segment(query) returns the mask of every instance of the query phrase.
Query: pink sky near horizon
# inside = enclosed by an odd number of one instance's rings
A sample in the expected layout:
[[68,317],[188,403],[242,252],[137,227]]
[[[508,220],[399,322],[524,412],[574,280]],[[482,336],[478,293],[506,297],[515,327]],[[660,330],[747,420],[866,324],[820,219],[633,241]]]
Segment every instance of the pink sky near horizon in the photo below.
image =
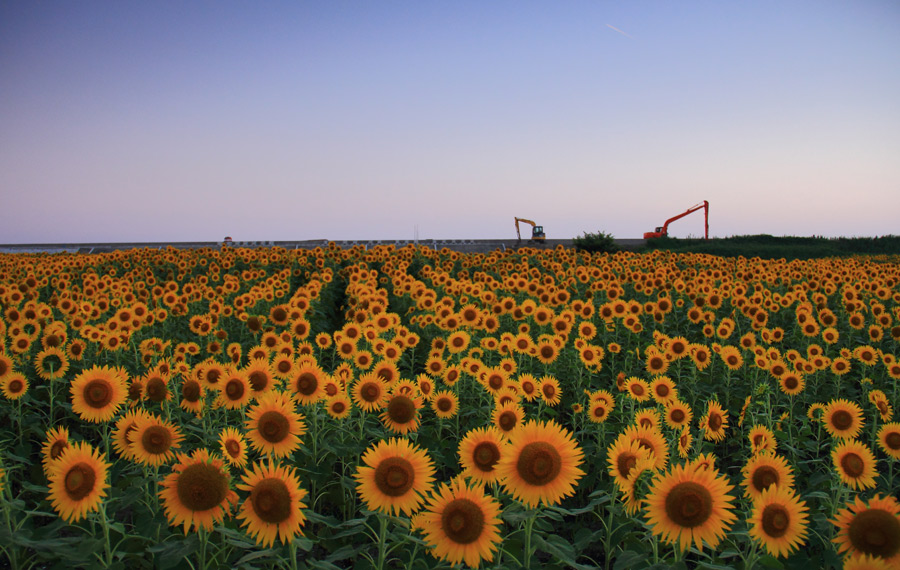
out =
[[[228,235],[236,240],[465,239],[515,238],[515,216],[542,223],[549,238],[570,238],[596,230],[634,239],[704,199],[710,202],[710,235],[876,236],[899,233],[900,168],[900,5],[890,1],[617,3],[467,2],[448,4],[391,1],[246,4],[233,2],[155,3],[5,3],[0,6],[0,243],[214,241]],[[671,224],[675,237],[702,236],[703,218],[698,212]]]

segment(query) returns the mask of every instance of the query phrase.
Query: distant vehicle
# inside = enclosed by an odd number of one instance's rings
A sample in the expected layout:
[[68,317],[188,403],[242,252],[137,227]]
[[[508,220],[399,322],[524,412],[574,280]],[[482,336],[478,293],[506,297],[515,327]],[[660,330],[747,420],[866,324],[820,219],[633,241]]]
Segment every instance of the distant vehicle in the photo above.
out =
[[704,239],[708,239],[708,220],[709,204],[707,200],[705,200],[700,203],[690,208],[686,211],[670,218],[661,227],[657,227],[654,232],[648,232],[644,233],[644,239],[648,239],[668,236],[668,228],[669,224],[700,209],[704,209],[705,221],[705,235]]
[[526,223],[532,225],[532,232],[531,241],[540,242],[544,242],[546,238],[543,227],[538,225],[533,221],[526,219],[515,217],[515,223],[518,239],[520,241],[522,240],[521,236],[519,222]]
[[223,241],[222,245],[224,246],[228,246],[231,245],[233,240],[232,239],[230,236],[226,236]]

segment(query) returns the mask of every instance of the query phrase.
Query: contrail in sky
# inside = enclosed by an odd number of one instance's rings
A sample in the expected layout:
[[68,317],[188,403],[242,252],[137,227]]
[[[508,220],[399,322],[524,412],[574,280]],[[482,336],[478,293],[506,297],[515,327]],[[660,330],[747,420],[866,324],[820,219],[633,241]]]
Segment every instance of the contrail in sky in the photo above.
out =
[[635,39],[627,33],[607,23],[607,27],[631,39]]

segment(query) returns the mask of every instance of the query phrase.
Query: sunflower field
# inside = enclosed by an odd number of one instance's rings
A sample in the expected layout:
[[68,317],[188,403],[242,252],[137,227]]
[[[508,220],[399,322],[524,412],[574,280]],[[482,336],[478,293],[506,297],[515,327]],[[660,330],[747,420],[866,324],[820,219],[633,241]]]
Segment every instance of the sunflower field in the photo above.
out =
[[586,253],[560,247],[467,254],[412,245],[341,248],[333,244],[312,250],[273,248],[140,249],[97,254],[0,254],[0,568],[282,568],[287,569],[588,568],[900,568],[900,424],[893,415],[900,391],[900,259],[868,256],[790,261],[664,252]]

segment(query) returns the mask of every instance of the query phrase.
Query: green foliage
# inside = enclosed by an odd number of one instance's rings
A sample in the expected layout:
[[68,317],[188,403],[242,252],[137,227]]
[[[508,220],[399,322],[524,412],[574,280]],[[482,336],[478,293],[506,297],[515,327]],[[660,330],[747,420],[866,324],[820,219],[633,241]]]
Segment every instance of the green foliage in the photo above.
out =
[[573,244],[578,251],[609,253],[618,252],[618,248],[612,235],[601,231],[594,233],[585,232],[582,237],[574,237]]
[[700,253],[728,257],[757,257],[767,259],[808,259],[830,257],[844,257],[856,255],[900,255],[900,236],[837,238],[784,236],[780,237],[764,234],[737,236],[710,239],[690,238],[684,239],[665,237],[648,239],[645,250],[665,250],[680,253]]

